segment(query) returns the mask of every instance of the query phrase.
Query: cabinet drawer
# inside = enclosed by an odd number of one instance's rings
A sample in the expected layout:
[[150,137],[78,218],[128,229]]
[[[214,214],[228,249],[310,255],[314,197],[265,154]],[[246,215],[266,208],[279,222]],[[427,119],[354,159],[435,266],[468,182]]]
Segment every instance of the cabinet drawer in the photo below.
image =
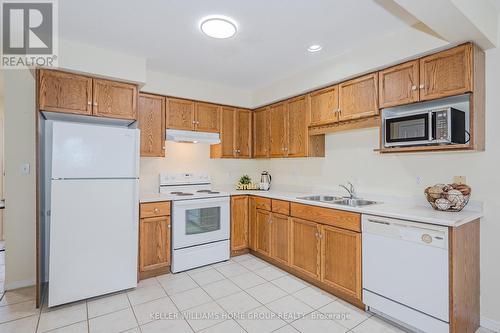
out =
[[169,216],[170,214],[170,202],[154,202],[152,203],[144,203],[140,204],[140,218],[143,218],[159,216]]
[[272,212],[281,213],[279,214],[289,215],[290,211],[290,202],[281,200],[272,199],[271,203],[272,211]]
[[259,197],[254,197],[255,206],[257,209],[268,210],[266,211],[271,211],[271,199],[267,198]]
[[291,203],[291,214],[292,216],[320,223],[358,232],[361,232],[361,214],[333,209],[314,206],[295,203]]

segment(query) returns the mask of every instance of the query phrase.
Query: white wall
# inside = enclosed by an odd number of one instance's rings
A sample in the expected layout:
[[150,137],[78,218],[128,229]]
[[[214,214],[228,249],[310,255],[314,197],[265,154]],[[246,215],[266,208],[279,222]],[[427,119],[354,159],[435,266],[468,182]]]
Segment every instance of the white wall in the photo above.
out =
[[217,102],[217,103],[248,108],[253,106],[252,94],[251,91],[244,90],[233,87],[216,84],[208,82],[190,79],[153,71],[147,71],[147,84],[140,90],[147,92],[171,96],[187,98],[210,102]]
[[162,172],[171,172],[175,173],[188,172],[208,172],[212,177],[213,183],[224,185],[235,184],[239,178],[244,174],[248,174],[256,181],[260,180],[260,175],[262,162],[257,160],[213,159],[209,159],[210,149],[208,144],[201,144],[179,143],[168,141],[166,145],[166,158],[141,158],[140,188],[142,193],[157,193],[159,185],[159,174]]
[[[500,121],[500,48],[486,51],[486,152],[408,154],[392,154],[382,155],[373,151],[377,147],[379,138],[377,129],[369,129],[326,135],[326,158],[321,158],[288,160],[284,159],[269,160],[264,168],[268,168],[272,175],[274,185],[305,184],[323,187],[328,186],[337,191],[337,185],[350,180],[356,183],[359,191],[368,193],[416,195],[423,196],[424,187],[437,183],[451,182],[454,175],[466,175],[468,184],[472,187],[472,200],[484,201],[484,217],[481,223],[481,316],[496,321],[497,329],[500,329],[500,267],[498,257],[500,250],[500,178],[498,174],[500,163],[500,154],[498,148],[500,141],[500,132],[498,128]],[[417,177],[421,179],[417,185]]]
[[[4,134],[5,140],[5,181],[4,186],[5,190],[6,206],[4,218],[4,228],[6,252],[6,266],[5,289],[11,289],[34,284],[35,280],[35,187],[35,81],[31,73],[26,70],[4,70],[5,88],[5,130]],[[21,165],[28,162],[32,170],[29,175],[23,175],[20,170]]]

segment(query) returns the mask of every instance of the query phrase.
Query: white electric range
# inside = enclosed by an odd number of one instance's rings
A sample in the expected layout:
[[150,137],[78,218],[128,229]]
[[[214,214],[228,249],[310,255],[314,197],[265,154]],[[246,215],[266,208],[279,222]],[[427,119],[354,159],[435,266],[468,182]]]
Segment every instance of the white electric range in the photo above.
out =
[[230,255],[230,194],[213,190],[210,178],[207,173],[166,173],[160,175],[160,192],[166,200],[172,200],[172,260],[171,271],[175,273],[210,264],[222,261],[228,260]]

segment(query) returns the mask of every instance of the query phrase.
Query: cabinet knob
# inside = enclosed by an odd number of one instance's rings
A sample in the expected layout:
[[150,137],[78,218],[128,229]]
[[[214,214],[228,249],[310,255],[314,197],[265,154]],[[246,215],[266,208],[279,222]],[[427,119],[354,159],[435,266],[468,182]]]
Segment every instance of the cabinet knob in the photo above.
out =
[[424,89],[425,87],[424,83],[423,85],[422,83],[419,87],[420,89]]
[[158,208],[154,208],[154,212],[157,213],[159,213],[159,209]]
[[417,86],[416,85],[412,85],[411,90],[414,90],[412,91],[417,90]]
[[196,124],[196,121],[194,120],[191,122],[194,124]]
[[171,227],[171,225],[169,223],[167,227],[170,229]]
[[87,103],[89,106],[92,105],[92,101],[88,101],[88,103]]

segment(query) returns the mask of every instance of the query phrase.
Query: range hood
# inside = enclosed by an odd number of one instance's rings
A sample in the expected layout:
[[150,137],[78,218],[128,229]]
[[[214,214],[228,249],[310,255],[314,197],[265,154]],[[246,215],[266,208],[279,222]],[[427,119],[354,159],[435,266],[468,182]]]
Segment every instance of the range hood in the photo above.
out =
[[191,131],[180,130],[166,129],[166,140],[169,141],[181,142],[198,143],[217,144],[221,142],[220,138],[218,133]]

